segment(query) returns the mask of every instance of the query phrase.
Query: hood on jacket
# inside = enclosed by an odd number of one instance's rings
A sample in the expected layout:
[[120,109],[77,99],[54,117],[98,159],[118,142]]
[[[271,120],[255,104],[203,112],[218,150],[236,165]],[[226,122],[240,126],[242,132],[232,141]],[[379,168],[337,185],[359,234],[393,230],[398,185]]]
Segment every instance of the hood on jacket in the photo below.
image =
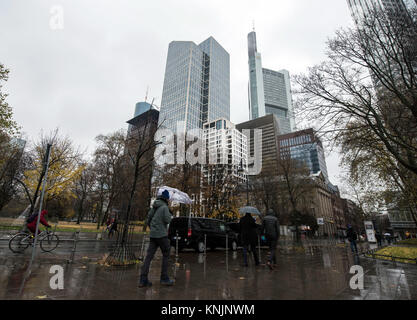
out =
[[156,209],[164,205],[168,205],[166,201],[162,198],[158,197],[154,202],[153,204],[153,208]]
[[275,216],[275,211],[274,213],[273,209],[269,209],[267,213],[268,216]]
[[42,210],[41,212],[41,216],[45,215],[46,213],[47,215],[47,210]]

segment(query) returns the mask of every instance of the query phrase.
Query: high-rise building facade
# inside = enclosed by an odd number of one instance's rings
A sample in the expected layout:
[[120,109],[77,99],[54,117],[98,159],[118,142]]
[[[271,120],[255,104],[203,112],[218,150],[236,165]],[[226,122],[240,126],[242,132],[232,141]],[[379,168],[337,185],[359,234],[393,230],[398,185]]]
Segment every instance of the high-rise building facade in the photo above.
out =
[[[268,175],[276,175],[278,171],[278,165],[279,153],[278,146],[279,126],[278,119],[272,114],[268,114],[268,115],[251,120],[237,125],[236,128],[240,131],[244,133],[244,130],[249,130],[252,132],[248,140],[247,155],[248,153],[248,165],[250,169],[255,165],[254,161],[250,161],[255,157],[261,157],[260,166],[261,164],[261,173]],[[255,139],[254,130],[261,130],[262,134],[261,139],[261,143],[255,143]]]
[[[398,13],[399,12],[407,12],[407,8],[412,8],[416,4],[415,0],[409,1],[407,1],[407,5],[403,0],[347,0],[348,5],[352,16],[356,24],[360,23],[360,20],[364,18],[369,13],[376,9],[381,10],[381,9]],[[415,3],[413,5],[412,1]]]
[[256,34],[254,31],[248,34],[249,77],[249,111],[251,120],[270,114],[275,115],[278,119],[281,134],[289,133],[295,130],[295,120],[293,110],[293,106],[289,72],[286,70],[275,71],[270,69],[262,68],[262,63],[261,54],[257,51]]
[[160,125],[175,132],[179,121],[184,123],[183,131],[198,128],[202,129],[204,123],[220,118],[230,119],[230,58],[227,52],[212,36],[198,45],[190,41],[174,41],[170,43],[168,51],[161,105],[159,121]]
[[256,33],[251,31],[248,35],[248,37],[249,77],[249,106],[250,120],[265,116],[266,114],[264,96],[262,64],[261,54],[257,52]]
[[248,159],[247,148],[247,137],[238,130],[237,130],[235,125],[226,119],[223,118],[204,124],[203,135],[203,147],[208,154],[208,158],[213,161],[207,161],[207,165],[203,165],[203,176],[210,180],[208,166],[212,164],[219,167],[223,166],[227,166],[227,173],[235,178],[237,182],[242,182],[246,181],[246,171]]
[[329,180],[324,151],[321,141],[314,133],[313,129],[308,129],[278,136],[280,158],[290,156],[290,158],[305,163],[310,169],[310,173],[313,174],[322,173],[328,185]]

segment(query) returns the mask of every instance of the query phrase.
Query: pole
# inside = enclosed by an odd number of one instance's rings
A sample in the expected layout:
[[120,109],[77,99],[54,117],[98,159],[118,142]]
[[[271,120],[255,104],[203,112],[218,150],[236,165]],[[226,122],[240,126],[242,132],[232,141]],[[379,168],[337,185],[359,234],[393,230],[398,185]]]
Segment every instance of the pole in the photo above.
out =
[[47,178],[49,166],[50,154],[52,145],[48,144],[47,146],[44,167],[45,165],[45,174],[43,179],[42,190],[40,201],[39,209],[36,226],[35,237],[32,253],[31,261],[31,265],[35,257],[36,252],[36,248],[38,236],[40,218],[41,214],[44,197]]
[[260,239],[260,235],[258,235],[258,252],[259,262],[261,262],[261,254]]
[[228,235],[226,232],[226,266],[228,272]]
[[22,282],[21,286],[19,290],[19,295],[21,295],[23,291],[24,285],[26,282],[31,273],[31,269],[33,262],[35,258],[36,248],[39,228],[40,216],[42,209],[42,207],[44,195],[46,185],[48,169],[49,169],[49,161],[52,144],[47,144],[46,155],[45,154],[44,166],[44,170],[45,174],[43,178],[43,183],[41,197],[40,202],[40,206],[38,214],[36,227],[35,234],[34,244],[33,246],[31,259],[24,278]]
[[204,236],[204,241],[205,245],[204,250],[204,278],[206,278],[206,256],[207,244],[206,233]]
[[246,181],[247,187],[246,189],[247,193],[247,206],[249,206],[249,176],[247,175]]

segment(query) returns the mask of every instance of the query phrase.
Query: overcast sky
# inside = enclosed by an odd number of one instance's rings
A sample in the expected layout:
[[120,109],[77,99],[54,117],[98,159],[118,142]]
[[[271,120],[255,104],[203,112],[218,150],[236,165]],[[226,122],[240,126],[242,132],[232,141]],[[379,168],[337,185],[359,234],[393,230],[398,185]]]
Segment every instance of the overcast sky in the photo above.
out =
[[[0,0],[0,62],[10,69],[10,78],[4,89],[9,94],[8,101],[14,112],[14,117],[30,140],[39,136],[40,130],[49,131],[59,126],[61,133],[71,137],[76,144],[92,152],[95,145],[94,138],[99,134],[106,134],[128,126],[124,123],[133,117],[135,103],[144,99],[149,85],[148,101],[155,97],[156,104],[160,105],[168,43],[175,40],[187,40],[199,43],[212,35],[229,53],[231,64],[231,122],[238,123],[248,120],[248,107],[247,90],[248,76],[247,33],[251,31],[254,20],[257,34],[258,48],[262,55],[263,67],[277,70],[286,69],[292,74],[305,72],[307,68],[323,60],[326,40],[333,35],[336,29],[352,24],[346,0],[275,0],[269,1],[221,0],[154,0],[148,1],[128,0],[31,0]],[[331,181],[337,183],[340,172],[336,154],[328,155],[327,163]],[[55,5],[63,9],[63,29],[55,29],[50,26],[57,26]]]

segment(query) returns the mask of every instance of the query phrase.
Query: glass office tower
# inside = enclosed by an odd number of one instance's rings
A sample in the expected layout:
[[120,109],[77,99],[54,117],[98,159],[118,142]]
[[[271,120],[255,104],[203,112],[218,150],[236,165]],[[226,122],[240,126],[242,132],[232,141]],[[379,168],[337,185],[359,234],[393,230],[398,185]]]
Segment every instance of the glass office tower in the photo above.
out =
[[256,33],[253,31],[248,34],[249,75],[249,111],[251,120],[262,117],[268,114],[273,114],[278,118],[279,126],[279,130],[281,134],[291,133],[295,129],[295,119],[293,111],[293,106],[289,72],[286,70],[275,71],[270,69],[262,68],[261,54],[257,52]]
[[396,12],[401,12],[402,10],[405,14],[407,12],[407,8],[411,9],[411,8],[415,7],[417,2],[415,0],[409,1],[404,2],[403,0],[347,0],[348,5],[352,16],[357,25],[363,17],[374,9],[392,10]]
[[211,37],[198,45],[190,41],[174,41],[169,44],[160,112],[159,122],[163,127],[176,132],[178,121],[185,122],[185,127],[180,129],[185,131],[196,128],[203,128],[203,123],[220,118],[230,119],[230,56],[214,38]]
[[289,133],[293,131],[295,127],[295,121],[293,111],[293,106],[289,72],[285,70],[276,71],[264,68],[263,70],[262,68],[263,74],[265,104],[265,108],[266,114],[273,114],[277,116],[279,123],[281,134]]
[[262,67],[261,54],[257,52],[256,36],[256,32],[250,32],[248,36],[249,76],[249,106],[250,120],[265,116],[266,115],[265,106],[264,95],[263,80]]

